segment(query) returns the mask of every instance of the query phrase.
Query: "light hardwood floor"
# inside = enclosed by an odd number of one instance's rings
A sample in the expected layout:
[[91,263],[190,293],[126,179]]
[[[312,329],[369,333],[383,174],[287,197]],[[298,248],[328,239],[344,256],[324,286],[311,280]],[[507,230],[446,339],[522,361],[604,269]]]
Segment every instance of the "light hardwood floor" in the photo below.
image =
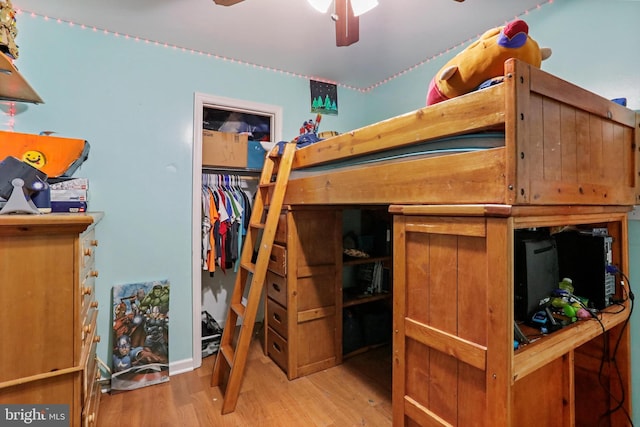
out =
[[347,359],[342,365],[288,382],[283,371],[262,352],[260,341],[256,338],[252,342],[241,391],[235,412],[222,416],[220,412],[222,397],[218,388],[209,387],[215,355],[203,359],[202,367],[189,373],[172,376],[168,382],[118,394],[103,394],[99,410],[98,427],[134,426],[189,427],[207,426],[224,427],[340,427],[359,426],[388,427],[392,425],[391,404],[391,345],[381,347]]

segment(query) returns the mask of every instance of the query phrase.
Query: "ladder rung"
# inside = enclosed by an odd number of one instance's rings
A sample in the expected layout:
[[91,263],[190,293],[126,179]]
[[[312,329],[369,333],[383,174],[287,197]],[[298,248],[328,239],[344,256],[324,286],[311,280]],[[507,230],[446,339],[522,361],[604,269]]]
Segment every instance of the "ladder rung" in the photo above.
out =
[[223,355],[229,366],[231,369],[233,366],[234,350],[231,344],[221,344],[219,350],[222,355]]
[[246,308],[244,304],[240,303],[234,303],[232,304],[231,305],[231,309],[240,317],[244,317],[245,312]]
[[263,229],[265,228],[265,224],[263,223],[250,223],[250,227],[258,229]]
[[241,262],[241,267],[251,273],[254,273],[255,271],[255,264],[253,263],[249,263]]

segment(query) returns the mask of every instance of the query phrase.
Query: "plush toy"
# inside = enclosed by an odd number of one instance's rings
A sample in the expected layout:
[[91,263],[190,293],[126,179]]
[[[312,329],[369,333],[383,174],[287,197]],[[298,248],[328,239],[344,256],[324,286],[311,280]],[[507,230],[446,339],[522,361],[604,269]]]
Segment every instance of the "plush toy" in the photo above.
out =
[[16,12],[12,5],[11,0],[6,0],[4,1],[0,0],[0,51],[13,59],[17,59],[19,54],[18,47],[15,43],[15,39],[18,33],[15,16]]
[[523,20],[514,20],[505,26],[497,27],[487,31],[476,41],[459,53],[447,63],[443,67],[430,82],[427,97],[427,106],[468,93],[478,88],[481,84],[504,74],[504,62],[510,58],[515,58],[540,68],[541,61],[548,58],[551,54],[551,48],[540,48],[535,40],[528,35],[528,26]]

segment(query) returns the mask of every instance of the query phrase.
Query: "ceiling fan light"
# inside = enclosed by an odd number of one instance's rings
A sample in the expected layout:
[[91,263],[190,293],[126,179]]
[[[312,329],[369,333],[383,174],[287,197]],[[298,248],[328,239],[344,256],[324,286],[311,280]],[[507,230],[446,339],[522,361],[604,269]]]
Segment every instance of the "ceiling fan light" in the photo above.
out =
[[327,12],[332,1],[333,0],[307,0],[312,7],[318,11],[322,13],[326,13]]
[[355,16],[359,16],[369,11],[378,5],[378,0],[351,0],[351,4],[353,12]]

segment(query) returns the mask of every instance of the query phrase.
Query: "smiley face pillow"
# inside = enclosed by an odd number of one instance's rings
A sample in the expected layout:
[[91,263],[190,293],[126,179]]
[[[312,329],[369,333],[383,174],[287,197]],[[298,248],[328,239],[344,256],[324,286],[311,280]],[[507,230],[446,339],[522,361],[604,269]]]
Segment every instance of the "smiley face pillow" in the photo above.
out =
[[528,26],[523,20],[515,20],[506,25],[491,29],[445,64],[431,81],[428,90],[426,104],[430,105],[474,91],[485,82],[503,75],[504,71],[504,62],[510,58],[516,58],[539,68],[542,61],[551,56],[551,49],[539,47],[537,42],[528,35]]

